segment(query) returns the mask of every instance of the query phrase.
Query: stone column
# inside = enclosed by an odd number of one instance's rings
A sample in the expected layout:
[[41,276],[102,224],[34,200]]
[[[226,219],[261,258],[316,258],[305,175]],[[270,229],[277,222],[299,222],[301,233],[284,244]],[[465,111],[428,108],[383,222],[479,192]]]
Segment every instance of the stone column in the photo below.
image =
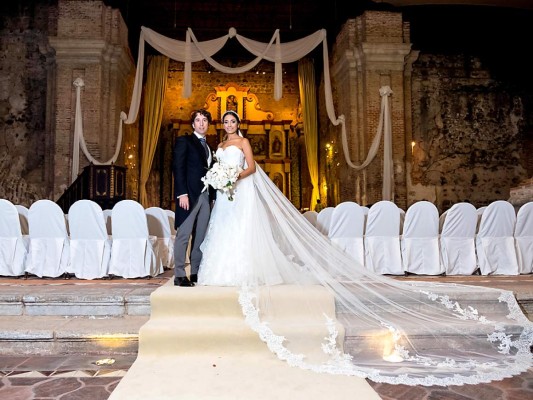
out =
[[[49,99],[54,105],[55,113],[51,125],[53,141],[54,169],[53,198],[57,199],[70,184],[72,180],[71,173],[72,149],[76,103],[74,80],[81,77],[85,84],[81,96],[84,137],[92,157],[101,162],[109,160],[115,152],[117,144],[120,112],[125,111],[130,99],[128,80],[132,79],[134,65],[127,42],[127,28],[118,10],[104,5],[103,1],[81,0],[58,0],[57,34],[49,38],[50,44],[56,51],[55,82],[54,89],[49,95]],[[80,172],[89,162],[80,150]]]
[[[393,92],[390,98],[392,121],[395,202],[401,207],[406,207],[407,190],[406,175],[406,148],[406,101],[411,97],[405,92],[410,90],[409,77],[410,69],[405,69],[406,61],[413,62],[409,34],[409,24],[403,21],[401,13],[374,11],[367,11],[354,20],[348,20],[337,37],[334,49],[332,75],[336,89],[338,113],[345,115],[349,146],[349,156],[353,163],[359,165],[366,159],[371,144],[376,134],[379,121],[381,102],[379,90],[382,86],[390,86]],[[346,165],[343,155],[340,158],[341,201],[350,200],[363,204],[374,203],[382,199],[383,141],[377,156],[366,169],[358,172]],[[340,147],[340,137],[338,141]]]

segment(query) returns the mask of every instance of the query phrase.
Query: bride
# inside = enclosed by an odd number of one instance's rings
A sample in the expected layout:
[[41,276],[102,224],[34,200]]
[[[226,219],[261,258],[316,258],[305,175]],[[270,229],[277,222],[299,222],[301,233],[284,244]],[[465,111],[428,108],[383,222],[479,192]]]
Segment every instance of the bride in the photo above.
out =
[[[379,382],[414,385],[452,385],[473,384],[498,380],[522,373],[532,366],[533,323],[523,314],[512,292],[497,289],[433,282],[402,282],[373,273],[336,247],[307,221],[254,161],[250,143],[239,131],[240,118],[235,111],[227,111],[222,118],[226,136],[215,153],[219,162],[242,167],[232,198],[219,191],[202,248],[203,256],[198,275],[198,285],[239,287],[239,302],[246,322],[278,357],[291,365],[321,373],[353,375]],[[286,308],[299,309],[296,317],[287,318]],[[297,298],[298,304],[289,303]]]

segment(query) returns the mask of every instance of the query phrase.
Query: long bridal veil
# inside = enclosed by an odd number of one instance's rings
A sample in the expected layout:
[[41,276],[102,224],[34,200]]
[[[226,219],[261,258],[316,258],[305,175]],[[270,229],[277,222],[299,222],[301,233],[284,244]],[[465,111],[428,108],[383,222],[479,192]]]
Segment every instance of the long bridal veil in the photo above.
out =
[[[239,299],[246,321],[277,356],[294,366],[322,373],[353,375],[379,382],[414,385],[453,385],[472,384],[497,380],[519,374],[532,366],[533,323],[523,314],[512,293],[504,290],[433,282],[402,282],[370,272],[333,244],[309,223],[271,181],[258,165],[257,172],[252,175],[256,189],[253,218],[243,222],[256,231],[267,232],[254,247],[261,248],[274,244],[279,250],[279,269],[284,281],[282,285],[265,285],[260,282],[240,288]],[[297,312],[288,317],[287,308],[297,308]],[[288,287],[291,294],[289,299],[283,297]]]

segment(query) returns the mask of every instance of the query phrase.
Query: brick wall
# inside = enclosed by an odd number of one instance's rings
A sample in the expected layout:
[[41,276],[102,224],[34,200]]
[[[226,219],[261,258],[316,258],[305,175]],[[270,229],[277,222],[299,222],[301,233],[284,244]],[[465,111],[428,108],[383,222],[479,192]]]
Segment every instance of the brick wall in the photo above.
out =
[[[85,85],[82,89],[83,132],[85,140],[91,149],[91,156],[100,162],[108,162],[115,152],[117,146],[120,112],[126,110],[130,95],[128,81],[132,79],[133,63],[129,51],[126,26],[118,10],[105,6],[102,1],[80,0],[58,0],[57,35],[50,37],[50,44],[56,52],[54,86],[55,90],[49,94],[49,100],[55,111],[52,122],[53,150],[53,197],[58,198],[74,179],[71,175],[74,125],[75,119],[76,94],[73,82],[78,78],[83,79]],[[89,162],[80,150],[80,172]]]
[[[404,98],[404,71],[405,57],[410,53],[409,44],[404,43],[406,36],[401,14],[388,12],[365,12],[359,17],[345,24],[337,38],[333,54],[334,76],[339,113],[344,113],[349,141],[349,155],[353,164],[359,165],[366,160],[372,142],[377,133],[380,119],[381,104],[380,87],[390,86],[394,94],[389,99],[392,118],[392,139],[395,187],[393,200],[403,207],[406,203],[405,131],[404,116],[405,111]],[[341,183],[339,197],[340,201],[355,201],[361,204],[373,203],[382,199],[383,175],[383,141],[377,155],[367,168],[359,172],[351,168],[342,156],[339,167]],[[335,132],[330,132],[331,138],[335,137]]]

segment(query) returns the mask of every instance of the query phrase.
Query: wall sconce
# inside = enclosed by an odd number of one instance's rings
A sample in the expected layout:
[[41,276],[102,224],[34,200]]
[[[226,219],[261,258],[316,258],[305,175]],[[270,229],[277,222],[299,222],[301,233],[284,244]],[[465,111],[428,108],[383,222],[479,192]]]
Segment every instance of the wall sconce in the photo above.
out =
[[132,169],[136,167],[135,157],[136,153],[136,145],[128,145],[125,151],[124,150],[125,158],[125,165],[128,169]]
[[414,153],[414,149],[416,144],[415,141],[412,141],[411,144],[411,152],[413,156]]
[[326,154],[326,164],[329,169],[332,165],[334,157],[334,153],[336,154],[334,146],[334,142],[332,141],[331,143],[327,143],[325,146]]

